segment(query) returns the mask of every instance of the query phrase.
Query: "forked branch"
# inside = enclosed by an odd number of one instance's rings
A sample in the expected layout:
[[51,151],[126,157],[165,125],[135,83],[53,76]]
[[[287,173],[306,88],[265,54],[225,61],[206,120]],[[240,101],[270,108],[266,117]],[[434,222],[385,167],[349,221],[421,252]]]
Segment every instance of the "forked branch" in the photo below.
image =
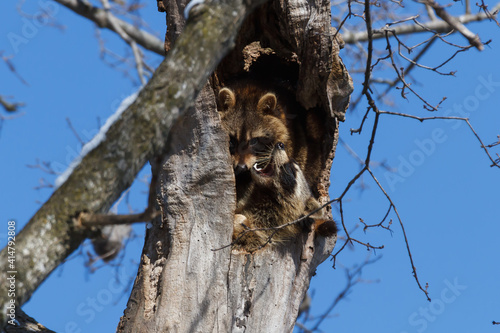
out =
[[[431,20],[421,24],[412,23],[414,24],[401,24],[394,28],[397,35],[404,35],[434,31],[438,33],[448,33],[454,29],[446,21],[436,20]],[[467,14],[456,17],[456,20],[461,24],[467,24],[473,22],[488,20],[493,20],[497,23],[496,18],[500,9],[500,2],[498,2],[491,11],[485,11],[475,14]],[[347,32],[341,31],[342,36],[344,41],[349,44],[353,44],[361,42],[365,42],[369,40],[368,31],[354,32]],[[372,39],[380,39],[385,37],[384,29],[373,29]]]
[[111,13],[107,13],[105,9],[92,6],[89,2],[76,0],[53,0],[64,6],[76,13],[92,21],[102,28],[106,28],[118,34],[123,38],[120,33],[122,31],[133,41],[146,49],[163,56],[165,55],[163,43],[162,41],[153,35],[143,30],[138,28],[131,24],[118,18]]
[[423,3],[433,8],[436,14],[444,21],[449,24],[451,28],[457,31],[462,34],[466,38],[467,38],[470,44],[475,47],[481,52],[484,48],[484,47],[478,35],[473,33],[458,19],[447,12],[444,7],[440,5],[433,0],[423,0]]

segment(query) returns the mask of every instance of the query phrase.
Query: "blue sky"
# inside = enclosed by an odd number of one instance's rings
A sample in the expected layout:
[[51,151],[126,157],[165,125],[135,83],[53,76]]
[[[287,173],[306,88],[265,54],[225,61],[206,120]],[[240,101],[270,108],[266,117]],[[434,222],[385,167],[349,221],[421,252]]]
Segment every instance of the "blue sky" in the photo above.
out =
[[[384,115],[380,119],[372,160],[397,169],[393,173],[376,164],[371,168],[396,205],[403,220],[420,281],[428,284],[432,302],[428,303],[413,278],[404,240],[395,215],[391,214],[393,234],[384,229],[356,230],[353,235],[361,241],[385,247],[373,254],[360,245],[348,247],[338,256],[335,270],[329,260],[320,266],[310,286],[313,294],[312,315],[319,315],[330,304],[346,283],[344,269],[355,267],[368,258],[382,258],[363,269],[363,279],[335,309],[320,327],[325,332],[498,332],[500,327],[491,325],[492,320],[500,321],[500,268],[498,256],[499,219],[497,206],[500,170],[489,167],[490,163],[475,137],[465,124],[438,120],[421,123],[410,119]],[[63,31],[46,25],[35,25],[18,15],[15,2],[1,2],[0,7],[0,48],[6,56],[12,55],[17,72],[30,84],[24,84],[12,74],[4,63],[0,63],[0,94],[26,103],[21,116],[3,122],[0,131],[0,190],[0,220],[5,227],[0,233],[4,245],[8,221],[15,218],[19,230],[51,194],[51,189],[34,190],[42,177],[52,183],[56,177],[26,166],[48,160],[56,171],[63,171],[82,148],[66,121],[68,117],[83,140],[88,141],[124,99],[139,87],[122,73],[105,65],[99,58],[99,47],[92,23],[47,0],[22,7],[32,15],[41,6],[52,6],[55,20],[66,27]],[[143,242],[144,225],[135,225],[136,237],[131,240],[119,265],[108,265],[91,274],[84,264],[84,255],[75,254],[44,283],[25,306],[26,312],[56,332],[107,332],[114,331],[127,301]],[[457,109],[469,113],[471,123],[486,144],[492,143],[500,133],[500,63],[500,29],[494,23],[469,26],[485,40],[494,40],[483,52],[473,50],[461,54],[445,67],[448,71],[457,70],[456,77],[445,77],[421,70],[412,73],[418,82],[413,87],[429,100],[436,102],[447,96],[438,115],[458,116]],[[369,224],[378,223],[387,211],[388,202],[371,179],[366,175],[362,177],[367,189],[352,188],[344,203],[345,223],[350,231],[362,219]],[[364,106],[356,111],[348,113],[346,122],[340,128],[342,140],[364,160],[374,116],[369,117],[361,135],[350,135],[349,129],[359,127]],[[360,168],[356,160],[339,144],[332,171],[331,197],[337,197]],[[383,110],[429,116],[418,99],[402,100],[394,90],[392,97],[394,105]],[[164,33],[164,18],[149,1],[143,15],[160,38]],[[145,206],[147,185],[138,180],[129,193],[129,201],[133,209],[140,210]],[[428,64],[437,64],[451,50],[437,47],[421,60]],[[121,53],[127,46],[109,33],[102,32],[109,48]],[[12,33],[27,37],[16,47],[12,42]],[[148,53],[151,64],[155,67],[162,59]],[[359,77],[355,77],[356,92],[360,91]],[[124,213],[128,209],[123,203],[118,209]],[[91,250],[87,243],[79,253]],[[138,178],[146,177],[149,170],[144,170]],[[453,41],[464,43],[458,35]],[[129,75],[136,77],[132,68]]]

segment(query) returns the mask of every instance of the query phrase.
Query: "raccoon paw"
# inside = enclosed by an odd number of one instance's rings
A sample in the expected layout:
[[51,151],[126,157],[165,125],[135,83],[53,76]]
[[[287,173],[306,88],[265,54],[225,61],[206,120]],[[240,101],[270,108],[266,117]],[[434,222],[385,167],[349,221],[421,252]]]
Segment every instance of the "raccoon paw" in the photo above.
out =
[[244,250],[247,252],[252,253],[261,248],[266,244],[267,236],[262,230],[252,230],[257,228],[252,221],[245,216],[241,214],[236,214],[233,224],[233,248],[236,249]]
[[247,226],[248,220],[244,215],[240,214],[236,214],[234,219],[233,226],[233,240],[236,240],[239,236],[241,237],[244,233],[245,231],[249,229],[249,226]]

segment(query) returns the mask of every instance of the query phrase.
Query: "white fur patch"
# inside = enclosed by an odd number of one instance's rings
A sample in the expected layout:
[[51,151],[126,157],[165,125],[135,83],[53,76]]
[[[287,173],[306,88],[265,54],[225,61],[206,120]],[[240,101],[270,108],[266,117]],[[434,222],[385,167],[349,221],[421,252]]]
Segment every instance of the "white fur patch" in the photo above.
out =
[[206,0],[191,0],[186,6],[184,12],[184,16],[186,20],[188,19],[190,10],[195,6],[199,4],[205,3],[203,2]]

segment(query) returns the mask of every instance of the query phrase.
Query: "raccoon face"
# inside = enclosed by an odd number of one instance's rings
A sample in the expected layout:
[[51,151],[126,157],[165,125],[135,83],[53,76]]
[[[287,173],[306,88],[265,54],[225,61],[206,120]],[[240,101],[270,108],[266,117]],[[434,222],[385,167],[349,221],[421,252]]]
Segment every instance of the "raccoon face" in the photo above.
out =
[[283,142],[287,145],[290,141],[290,137],[289,132],[286,126],[286,120],[284,112],[278,105],[276,96],[272,93],[264,93],[252,85],[236,88],[234,91],[228,88],[221,89],[219,93],[219,109],[222,125],[229,135],[229,148],[232,158],[235,175],[250,171],[260,157],[270,151],[277,142]]
[[234,170],[236,175],[249,170],[257,161],[262,154],[269,150],[274,140],[273,133],[259,133],[255,131],[244,133],[239,133],[236,131],[229,131],[229,149],[232,157]]

